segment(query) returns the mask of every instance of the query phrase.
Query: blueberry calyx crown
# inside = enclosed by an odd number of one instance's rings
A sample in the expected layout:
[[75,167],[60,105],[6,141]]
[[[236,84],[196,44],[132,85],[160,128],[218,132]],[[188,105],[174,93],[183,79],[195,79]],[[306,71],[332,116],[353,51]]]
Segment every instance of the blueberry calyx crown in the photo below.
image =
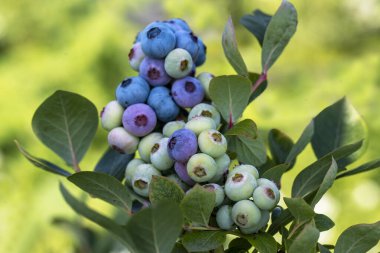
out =
[[187,69],[188,64],[188,60],[182,60],[180,63],[180,70],[183,71]]
[[211,135],[214,141],[220,143],[218,142],[222,142],[222,137],[220,133],[212,133],[212,135]]
[[188,82],[185,83],[185,90],[190,93],[194,92],[196,88],[193,82],[188,81]]
[[161,32],[161,29],[157,27],[154,27],[150,29],[147,33],[148,40],[149,39],[153,39],[157,37]]
[[241,182],[243,180],[244,176],[242,174],[238,173],[237,173],[232,177],[232,181],[238,183],[236,182]]
[[125,88],[126,87],[130,84],[131,84],[132,80],[129,78],[124,80],[123,80],[121,84],[121,87]]
[[155,144],[154,144],[151,150],[151,153],[155,153],[160,147],[161,146],[157,143]]
[[207,175],[207,173],[206,173],[204,168],[199,166],[198,166],[194,168],[194,174],[198,176],[198,177],[202,177]]
[[146,116],[147,115],[137,115],[135,118],[135,125],[140,127],[142,126],[146,126],[148,122],[148,120]]
[[160,71],[157,69],[153,67],[154,68],[150,68],[148,71],[148,77],[153,80],[156,80],[160,78]]

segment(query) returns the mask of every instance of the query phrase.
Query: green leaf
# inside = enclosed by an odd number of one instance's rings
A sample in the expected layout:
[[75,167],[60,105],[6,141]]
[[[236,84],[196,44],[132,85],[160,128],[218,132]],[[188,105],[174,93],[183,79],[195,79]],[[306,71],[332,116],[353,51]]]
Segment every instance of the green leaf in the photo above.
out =
[[285,48],[288,43],[295,32],[297,27],[297,14],[296,10],[290,2],[286,1],[282,1],[281,5],[277,11],[271,19],[267,27],[264,37],[262,49],[262,65],[263,73],[267,73],[269,69],[278,58]]
[[265,171],[261,176],[262,178],[266,178],[271,180],[275,182],[278,185],[280,185],[282,175],[284,174],[289,167],[289,165],[287,164],[279,164]]
[[15,140],[15,143],[18,149],[28,161],[32,163],[35,166],[49,172],[60,175],[66,177],[70,176],[72,174],[71,173],[48,161],[34,156],[29,153],[23,148],[19,142]]
[[188,252],[181,243],[177,242],[174,247],[172,251],[170,252],[173,253],[188,253]]
[[104,153],[102,157],[98,162],[94,170],[96,172],[103,173],[107,174],[116,178],[120,181],[122,181],[125,175],[125,169],[130,160],[132,160],[134,156],[133,154],[121,154],[117,152],[111,148],[108,148],[106,152]]
[[254,10],[252,14],[248,14],[243,16],[240,20],[240,23],[249,31],[256,37],[261,47],[263,44],[264,36],[268,25],[270,21],[272,16],[265,13],[260,10]]
[[320,186],[316,194],[313,198],[312,203],[311,201],[311,205],[314,209],[315,206],[319,201],[322,197],[327,191],[332,186],[337,174],[338,168],[336,161],[332,157],[332,161],[330,166],[326,173]]
[[361,147],[363,142],[359,140],[359,142],[341,147],[334,151],[328,154],[317,161],[313,163],[300,172],[296,177],[293,183],[292,190],[292,197],[304,197],[319,188],[331,164],[331,156],[337,161],[341,159],[350,155],[356,151]]
[[268,230],[268,234],[269,233],[272,235],[276,234],[281,228],[286,226],[288,224],[293,220],[293,217],[289,209],[284,209],[278,218],[275,219],[271,225]]
[[336,179],[354,175],[368,171],[379,168],[380,166],[380,159],[376,159],[376,160],[371,161],[364,164],[354,169],[348,170],[341,173],[336,177]]
[[258,136],[256,124],[250,119],[246,119],[236,124],[236,125],[225,133],[228,144],[228,150],[236,153],[238,160],[242,162],[247,164],[251,164],[255,166],[259,166],[265,163],[267,158],[266,153],[266,149],[263,140]]
[[132,207],[133,195],[130,194],[130,190],[122,184],[115,178],[111,176],[101,173],[86,171],[82,171],[84,172],[79,172],[72,175],[67,179],[89,194],[94,197],[99,198],[115,206],[118,206],[127,210],[130,211]]
[[171,252],[176,242],[182,231],[183,219],[181,211],[177,203],[165,201],[162,201],[154,204],[150,207],[142,210],[133,215],[126,225],[126,229],[132,238],[138,250],[138,252],[143,253],[147,252],[152,253],[156,253]]
[[228,76],[220,76],[216,77],[211,80],[209,90],[211,98],[216,107],[219,111],[224,119],[230,126],[234,124],[240,117],[247,105],[250,94],[250,90],[251,84],[250,80],[242,76],[232,75]]
[[343,232],[339,237],[336,244],[335,248],[334,253],[356,253],[367,252],[373,247],[377,245],[380,239],[380,221],[372,224],[358,224],[350,227]]
[[79,170],[78,164],[86,152],[95,134],[98,124],[98,115],[96,107],[87,99],[77,94],[65,91],[57,91],[44,101],[35,112],[32,121],[32,127],[34,132],[41,141],[63,159],[68,164]]
[[[367,134],[366,125],[359,114],[346,98],[343,98],[326,108],[314,118],[315,132],[312,141],[312,147],[316,156],[320,158],[336,149],[345,145],[353,143],[366,138]],[[365,145],[362,148],[350,156],[338,162],[340,166],[345,166],[355,161],[365,150]]]
[[241,237],[237,237],[229,242],[228,246],[228,250],[226,250],[226,252],[231,253],[239,252],[239,250],[243,252],[248,252],[248,250],[252,248],[252,246],[250,242],[246,239]]
[[316,214],[314,218],[315,224],[317,228],[320,232],[326,231],[334,227],[335,223],[327,216],[323,214]]
[[319,236],[319,232],[318,230],[313,223],[314,222],[308,222],[303,228],[299,234],[294,239],[289,248],[289,253],[301,253],[299,252],[306,253],[314,253],[318,240]]
[[[292,149],[294,144],[290,137],[281,131],[277,129],[272,129],[269,131],[268,140],[269,148],[272,155],[272,157],[275,163],[280,164],[285,163],[289,154]],[[293,162],[294,164],[294,159]]]
[[266,233],[259,233],[251,237],[249,237],[247,238],[249,242],[253,245],[256,250],[261,253],[276,253],[277,251],[277,243],[275,239],[270,234]]
[[215,193],[207,190],[199,185],[195,185],[185,196],[182,201],[180,206],[185,217],[187,219],[193,223],[199,224],[207,227],[212,211],[214,207],[215,199]]
[[239,75],[244,76],[248,76],[248,71],[244,61],[238,49],[235,32],[232,19],[229,17],[222,36],[222,44],[224,52],[225,55],[231,65]]
[[149,200],[153,203],[164,200],[168,200],[173,201],[179,204],[182,200],[184,197],[184,193],[182,189],[177,184],[166,177],[158,176],[153,176],[150,184],[149,195]]
[[209,251],[217,248],[223,244],[225,242],[226,238],[226,232],[222,231],[192,231],[194,232],[189,232],[184,235],[182,241],[183,244],[186,249],[191,252],[196,252]]
[[315,215],[315,214],[311,206],[306,203],[306,201],[301,198],[284,198],[284,200],[289,209],[289,210],[295,219],[296,223],[302,224],[300,223],[306,222],[312,219]]
[[314,133],[314,124],[312,120],[304,130],[300,137],[297,141],[292,147],[286,159],[286,163],[290,163],[294,160],[296,159],[296,158],[304,149],[311,140]]
[[[249,98],[249,102],[247,103],[250,103],[263,93],[266,89],[268,85],[268,81],[266,80],[264,81],[263,81],[257,89],[251,94]],[[252,84],[255,84],[258,79],[260,78],[260,74],[249,72],[249,78]]]
[[318,243],[318,248],[320,253],[331,253],[329,249],[322,245]]
[[77,213],[97,224],[116,236],[131,252],[136,252],[134,242],[130,235],[124,228],[107,217],[106,217],[91,209],[83,203],[79,201],[70,194],[62,184],[60,184],[60,190],[67,204]]

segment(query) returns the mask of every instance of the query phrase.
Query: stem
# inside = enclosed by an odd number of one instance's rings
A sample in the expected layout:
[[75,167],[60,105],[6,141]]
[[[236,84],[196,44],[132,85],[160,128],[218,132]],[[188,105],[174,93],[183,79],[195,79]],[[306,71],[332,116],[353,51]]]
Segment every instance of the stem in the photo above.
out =
[[259,77],[255,83],[254,84],[251,90],[251,94],[253,94],[259,87],[263,82],[267,80],[267,73],[265,72],[263,72]]
[[75,172],[80,172],[81,170],[78,163],[77,164],[75,160],[75,164],[73,164],[73,168]]
[[184,226],[184,229],[187,230],[194,230],[209,231],[219,231],[222,229],[214,227],[207,226],[209,227],[189,226]]

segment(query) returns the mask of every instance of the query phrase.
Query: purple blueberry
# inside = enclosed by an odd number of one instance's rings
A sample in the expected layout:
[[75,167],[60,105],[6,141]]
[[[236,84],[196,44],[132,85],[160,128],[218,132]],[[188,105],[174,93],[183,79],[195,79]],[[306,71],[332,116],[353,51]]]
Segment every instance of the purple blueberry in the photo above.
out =
[[199,52],[198,37],[193,34],[192,32],[184,31],[177,31],[175,34],[177,42],[176,44],[176,48],[180,48],[184,49],[189,52],[193,59],[194,61],[197,57]]
[[164,85],[168,84],[170,82],[171,78],[166,72],[164,66],[164,60],[149,58],[150,57],[145,57],[143,61],[142,61],[140,65],[139,72],[140,76],[143,78],[153,86],[157,86]]
[[179,79],[174,82],[171,91],[173,98],[178,105],[185,108],[192,107],[202,102],[203,99],[205,94],[204,89],[200,83],[196,78],[190,77],[184,77],[186,78]]
[[139,137],[144,136],[150,133],[155,128],[157,120],[156,116],[152,108],[145,104],[138,103],[130,106],[125,110],[123,116],[122,120],[124,128],[129,132],[134,135]]
[[197,139],[196,135],[191,131],[187,129],[179,129],[172,134],[169,139],[168,145],[168,149],[169,155],[175,161],[184,163],[188,161],[190,157],[196,153],[198,148]]
[[168,122],[174,120],[177,116],[179,114],[180,110],[178,106],[173,100],[170,94],[170,90],[168,88],[160,86],[161,87],[156,87],[152,89],[149,96],[147,101],[148,105],[152,107],[156,114],[158,119],[163,122]]
[[141,33],[141,45],[144,52],[149,57],[161,59],[165,57],[172,50],[176,47],[176,36],[172,29],[164,23],[160,22],[153,22],[146,27]]
[[127,107],[130,105],[138,103],[144,103],[148,97],[150,89],[149,85],[143,78],[139,77],[129,77],[122,81],[119,85],[116,90],[116,98],[117,100],[122,106]]
[[186,164],[180,162],[176,162],[174,165],[174,168],[176,173],[182,181],[184,181],[187,185],[192,186],[195,184],[195,180],[194,182],[190,177],[187,172],[187,169]]

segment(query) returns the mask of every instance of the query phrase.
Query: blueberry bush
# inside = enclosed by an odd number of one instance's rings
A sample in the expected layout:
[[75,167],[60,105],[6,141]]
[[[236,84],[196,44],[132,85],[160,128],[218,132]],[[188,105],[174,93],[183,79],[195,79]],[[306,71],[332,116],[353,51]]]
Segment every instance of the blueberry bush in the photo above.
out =
[[[97,109],[89,100],[80,95],[66,91],[58,91],[46,99],[35,112],[32,121],[33,131],[40,140],[66,162],[73,172],[29,153],[16,141],[19,151],[34,165],[46,171],[62,176],[92,197],[101,199],[115,207],[118,217],[109,217],[95,210],[69,192],[62,182],[59,187],[67,204],[80,215],[101,226],[120,241],[127,252],[266,252],[366,252],[376,245],[380,238],[380,222],[352,225],[340,235],[335,245],[326,245],[318,242],[320,233],[333,228],[334,222],[327,215],[313,211],[315,206],[336,180],[379,168],[380,160],[371,161],[354,168],[348,167],[365,152],[366,127],[359,114],[345,97],[317,114],[295,141],[276,127],[270,130],[268,136],[263,136],[253,119],[241,119],[245,108],[267,89],[269,71],[290,41],[297,28],[297,11],[291,3],[284,0],[272,16],[257,10],[242,17],[240,23],[254,35],[261,46],[261,72],[250,72],[239,52],[232,19],[227,21],[222,38],[224,53],[237,75],[214,76],[206,71],[196,75],[196,68],[206,61],[207,53],[206,46],[183,19],[176,18],[150,23],[138,34],[129,54],[130,67],[139,73],[135,76],[125,78],[115,89],[115,100],[109,102],[100,113],[101,125],[108,134],[109,149],[102,156],[93,171],[82,171],[79,165],[94,137],[99,123]],[[291,196],[281,195],[281,179],[283,174],[291,170],[297,161],[297,157],[310,143],[316,158],[314,163],[305,166],[293,181]]]

